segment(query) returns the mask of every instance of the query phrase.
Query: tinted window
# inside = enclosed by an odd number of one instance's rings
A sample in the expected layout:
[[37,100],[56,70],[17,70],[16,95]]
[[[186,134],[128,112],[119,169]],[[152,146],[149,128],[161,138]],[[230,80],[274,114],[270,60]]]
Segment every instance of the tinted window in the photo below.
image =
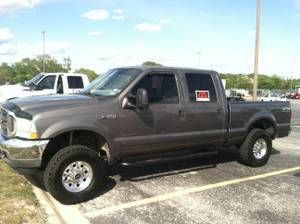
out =
[[149,103],[178,103],[179,99],[178,98],[178,94],[176,82],[174,74],[155,74],[151,75],[148,75],[143,78],[135,87],[132,91],[132,93],[134,96],[139,88],[143,88],[147,90],[149,98]]
[[191,102],[196,102],[197,97],[196,96],[196,91],[208,91],[209,97],[209,102],[217,102],[217,100],[215,88],[213,81],[210,75],[206,74],[188,73],[186,75],[187,84],[189,93],[189,97]]
[[69,76],[67,77],[68,83],[68,85],[70,89],[80,89],[84,87],[83,84],[82,77],[78,76]]
[[46,77],[37,85],[42,89],[53,89],[55,84],[56,76],[52,75]]
[[142,71],[138,69],[128,68],[123,68],[119,69],[115,69],[111,70],[103,75],[102,75],[95,80],[86,87],[83,92],[87,94],[91,94],[99,96],[114,96],[121,92],[124,88],[136,78]]

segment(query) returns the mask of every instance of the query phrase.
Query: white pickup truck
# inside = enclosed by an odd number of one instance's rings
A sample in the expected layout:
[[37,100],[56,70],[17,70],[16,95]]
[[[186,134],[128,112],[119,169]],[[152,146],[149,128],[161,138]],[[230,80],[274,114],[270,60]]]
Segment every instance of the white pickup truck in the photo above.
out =
[[87,76],[83,74],[71,73],[43,73],[37,75],[30,80],[26,81],[22,84],[3,86],[0,87],[0,102],[4,101],[11,98],[20,97],[40,95],[63,94],[70,94],[75,93],[81,90],[89,84],[89,80]]

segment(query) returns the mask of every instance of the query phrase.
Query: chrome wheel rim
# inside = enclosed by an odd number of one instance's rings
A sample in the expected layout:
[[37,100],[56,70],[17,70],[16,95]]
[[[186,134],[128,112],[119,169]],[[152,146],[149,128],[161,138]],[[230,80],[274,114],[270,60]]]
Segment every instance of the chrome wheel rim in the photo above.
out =
[[253,154],[256,159],[262,159],[267,153],[267,143],[265,139],[261,138],[259,139],[255,142],[255,143],[253,147]]
[[77,193],[83,191],[89,187],[92,181],[93,177],[93,172],[92,168],[87,162],[81,161],[75,161],[68,165],[63,172],[62,177],[62,183],[65,189],[68,191],[73,193]]

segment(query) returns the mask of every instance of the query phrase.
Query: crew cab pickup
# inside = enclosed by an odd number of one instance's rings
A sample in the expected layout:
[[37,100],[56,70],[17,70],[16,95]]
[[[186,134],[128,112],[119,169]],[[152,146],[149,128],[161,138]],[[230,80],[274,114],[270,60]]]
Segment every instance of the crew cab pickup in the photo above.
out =
[[1,110],[1,124],[2,132],[0,142],[1,158],[15,168],[36,168],[44,170],[44,181],[46,188],[55,198],[64,203],[77,203],[92,198],[105,184],[107,166],[118,163],[125,166],[152,163],[199,156],[209,154],[208,148],[215,148],[231,146],[236,146],[239,151],[241,159],[247,165],[255,167],[266,165],[272,151],[272,139],[288,136],[290,129],[291,110],[289,102],[227,102],[224,89],[218,73],[214,71],[164,67],[149,67],[139,66],[113,69],[94,81],[78,95],[37,96],[10,100],[3,104]]
[[0,88],[0,102],[4,102],[6,100],[11,98],[40,95],[61,94],[70,94],[75,93],[81,90],[89,84],[89,80],[87,75],[83,74],[73,73],[42,73],[35,76],[30,80],[26,81],[23,83],[18,85],[2,86]]

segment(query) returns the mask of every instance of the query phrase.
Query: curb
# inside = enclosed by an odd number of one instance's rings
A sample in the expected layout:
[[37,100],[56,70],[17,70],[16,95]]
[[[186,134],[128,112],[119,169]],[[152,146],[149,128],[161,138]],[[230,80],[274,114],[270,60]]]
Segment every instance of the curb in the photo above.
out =
[[42,206],[45,210],[48,216],[48,223],[51,224],[66,224],[70,223],[74,224],[78,223],[79,224],[90,224],[90,223],[80,212],[75,206],[69,205],[64,205],[55,200],[48,192],[45,192],[38,188],[39,187],[31,186],[33,187],[33,191],[38,199]]

